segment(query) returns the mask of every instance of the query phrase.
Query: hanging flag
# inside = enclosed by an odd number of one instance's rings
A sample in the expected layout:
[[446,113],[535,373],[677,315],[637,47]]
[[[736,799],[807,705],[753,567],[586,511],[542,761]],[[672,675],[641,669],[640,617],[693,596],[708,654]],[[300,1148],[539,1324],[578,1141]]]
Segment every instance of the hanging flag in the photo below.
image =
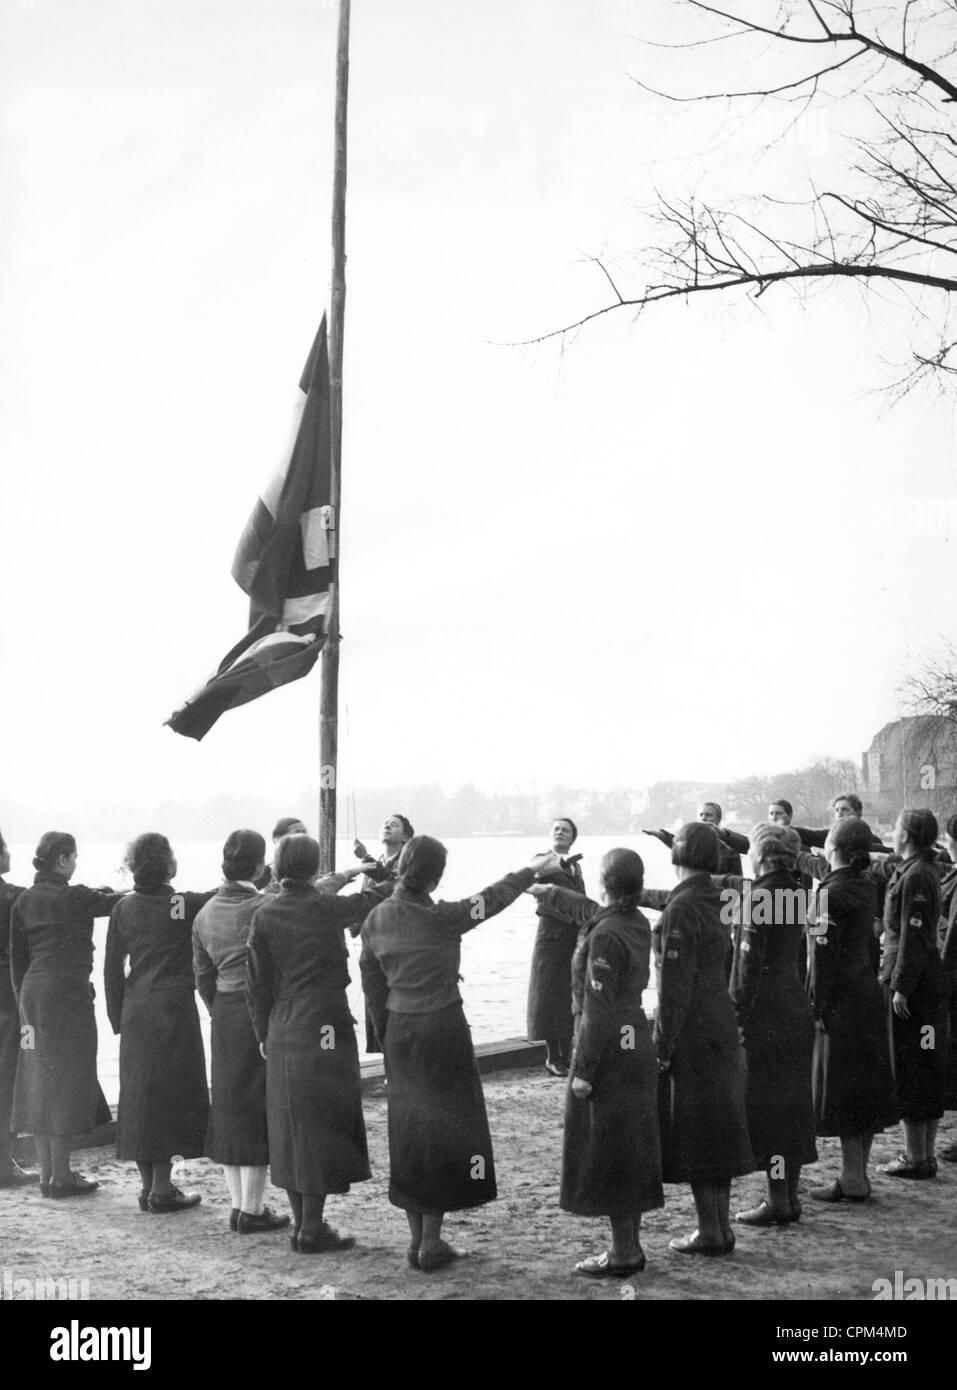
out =
[[330,448],[329,373],[325,315],[299,384],[304,395],[299,426],[290,457],[260,497],[240,539],[231,575],[251,600],[248,633],[224,658],[216,672],[166,722],[175,732],[200,741],[223,712],[255,699],[273,689],[306,675],[316,662],[326,637],[335,573],[335,515],[330,500]]

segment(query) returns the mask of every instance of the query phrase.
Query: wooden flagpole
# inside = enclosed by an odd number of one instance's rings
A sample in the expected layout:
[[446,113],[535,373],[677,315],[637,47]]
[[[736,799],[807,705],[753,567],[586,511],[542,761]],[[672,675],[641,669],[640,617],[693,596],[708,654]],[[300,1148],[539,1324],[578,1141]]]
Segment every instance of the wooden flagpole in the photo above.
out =
[[350,0],[340,0],[337,44],[332,215],[332,273],[329,340],[331,456],[331,479],[330,500],[333,510],[336,551],[336,577],[332,589],[328,633],[322,653],[320,695],[320,769],[319,820],[320,872],[327,873],[335,870],[338,766],[338,680],[340,639],[339,622],[339,565],[341,561],[341,512],[342,384],[345,292],[345,208],[347,157],[347,117],[349,58]]

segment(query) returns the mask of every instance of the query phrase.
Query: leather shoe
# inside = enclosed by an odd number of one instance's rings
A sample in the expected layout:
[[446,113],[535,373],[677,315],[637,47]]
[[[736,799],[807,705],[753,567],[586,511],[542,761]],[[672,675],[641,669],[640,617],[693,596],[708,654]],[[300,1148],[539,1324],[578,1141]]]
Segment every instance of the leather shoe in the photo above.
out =
[[324,1220],[318,1235],[312,1236],[300,1232],[297,1244],[298,1253],[309,1254],[344,1250],[351,1248],[355,1245],[355,1238],[351,1236],[342,1236]]
[[12,1188],[40,1183],[40,1177],[38,1173],[23,1169],[12,1159],[0,1168],[0,1188]]
[[705,1242],[697,1229],[690,1236],[683,1238],[676,1238],[669,1241],[669,1247],[676,1252],[684,1254],[698,1254],[708,1256],[722,1256],[731,1253],[734,1247],[734,1237],[724,1238],[720,1244],[713,1244]]
[[811,1188],[808,1193],[813,1200],[831,1203],[846,1201],[859,1203],[871,1200],[871,1186],[868,1180],[867,1185],[867,1191],[863,1194],[849,1194],[843,1188],[838,1178],[831,1183],[820,1187]]
[[255,1215],[241,1210],[238,1215],[236,1229],[241,1234],[273,1232],[278,1230],[287,1228],[291,1223],[291,1216],[275,1214],[268,1206],[264,1206],[261,1213]]
[[457,1248],[442,1240],[436,1250],[430,1251],[419,1251],[418,1264],[419,1270],[423,1272],[433,1272],[445,1267],[450,1264],[465,1257],[466,1252]]
[[98,1189],[99,1185],[98,1181],[85,1179],[81,1174],[71,1172],[69,1181],[59,1182],[52,1179],[49,1184],[47,1196],[52,1199],[63,1199],[78,1196],[90,1195]]
[[936,1178],[936,1164],[929,1160],[909,1161],[905,1154],[901,1154],[898,1159],[882,1167],[880,1171],[888,1176],[916,1180],[926,1180]]
[[164,1214],[193,1209],[199,1205],[202,1200],[200,1194],[187,1194],[174,1185],[169,1192],[160,1196],[151,1193],[148,1198],[149,1211],[153,1214]]
[[790,1204],[786,1213],[779,1213],[774,1211],[766,1200],[762,1200],[754,1207],[736,1213],[734,1219],[737,1223],[759,1227],[779,1226],[789,1224],[797,1219]]
[[596,1256],[592,1256],[576,1263],[574,1267],[576,1273],[593,1278],[624,1278],[644,1271],[646,1264],[646,1258],[643,1252],[632,1262],[617,1264],[611,1262],[610,1252],[606,1251]]
[[544,1064],[546,1072],[555,1077],[563,1078],[568,1076],[568,1068],[562,1063],[557,1063],[549,1061]]

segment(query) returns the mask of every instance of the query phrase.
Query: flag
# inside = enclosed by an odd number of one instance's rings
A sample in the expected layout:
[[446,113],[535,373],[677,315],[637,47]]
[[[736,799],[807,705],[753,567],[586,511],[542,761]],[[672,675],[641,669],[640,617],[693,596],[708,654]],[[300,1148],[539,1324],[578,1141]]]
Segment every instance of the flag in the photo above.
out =
[[299,426],[290,456],[259,498],[241,537],[231,575],[250,599],[249,629],[240,642],[229,651],[214,674],[166,721],[175,732],[200,741],[222,714],[309,673],[317,660],[326,637],[335,575],[335,517],[331,499],[329,372],[325,315],[322,321],[299,384],[304,395]]

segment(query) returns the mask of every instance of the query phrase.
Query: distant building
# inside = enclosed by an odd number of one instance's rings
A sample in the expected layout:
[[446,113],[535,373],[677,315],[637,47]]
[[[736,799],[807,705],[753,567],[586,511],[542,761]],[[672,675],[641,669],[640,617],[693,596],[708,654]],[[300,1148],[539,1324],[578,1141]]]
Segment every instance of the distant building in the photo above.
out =
[[865,802],[865,817],[884,824],[893,823],[903,807],[923,807],[933,810],[939,817],[957,812],[957,723],[935,716],[904,717],[884,725],[862,756],[862,798]]

